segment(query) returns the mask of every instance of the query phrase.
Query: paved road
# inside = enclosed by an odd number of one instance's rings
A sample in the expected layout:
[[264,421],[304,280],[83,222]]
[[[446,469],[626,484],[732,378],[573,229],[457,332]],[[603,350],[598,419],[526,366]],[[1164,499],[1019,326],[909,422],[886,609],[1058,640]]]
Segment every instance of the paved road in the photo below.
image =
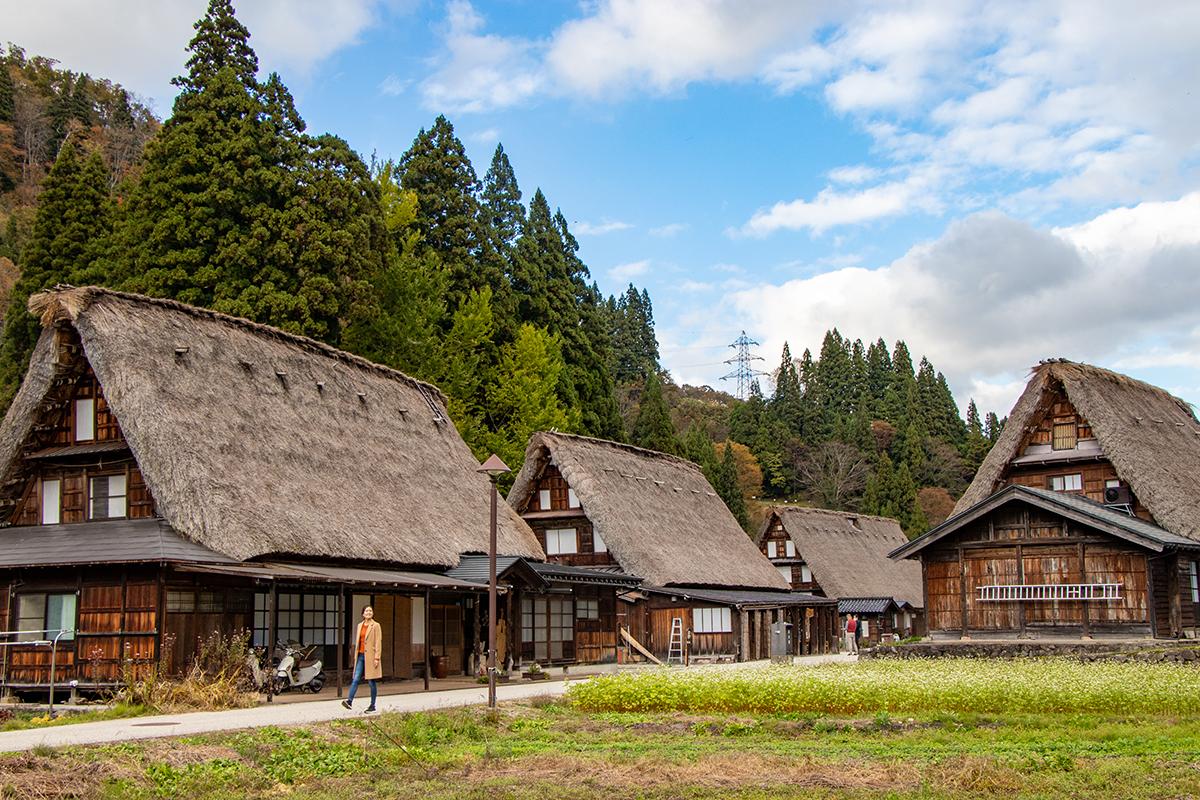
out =
[[[75,724],[0,733],[0,752],[24,751],[43,745],[52,747],[191,735],[226,730],[311,723],[360,716],[370,696],[363,690],[356,701],[356,710],[348,711],[342,707],[339,700],[312,700],[304,702],[266,704],[247,709],[207,712],[194,712]],[[380,695],[377,705],[380,711],[409,712],[487,703],[486,686],[474,688],[386,695]],[[561,695],[568,685],[568,681],[548,681],[543,683],[510,684],[497,686],[499,700],[518,700],[540,695]],[[813,666],[826,663],[848,663],[857,661],[857,656],[838,654],[794,658],[797,666]],[[689,669],[752,669],[768,667],[769,661],[690,667]]]
[[[348,711],[336,700],[264,705],[246,709],[210,712],[196,712],[63,725],[54,727],[0,733],[0,751],[22,751],[45,745],[53,747],[189,735],[218,731],[281,725],[294,725],[361,716],[369,700],[360,694],[353,711]],[[381,711],[408,712],[487,703],[486,686],[477,688],[384,696],[380,696],[377,706]],[[562,695],[567,685],[565,681],[498,686],[498,699],[515,700],[540,695]]]

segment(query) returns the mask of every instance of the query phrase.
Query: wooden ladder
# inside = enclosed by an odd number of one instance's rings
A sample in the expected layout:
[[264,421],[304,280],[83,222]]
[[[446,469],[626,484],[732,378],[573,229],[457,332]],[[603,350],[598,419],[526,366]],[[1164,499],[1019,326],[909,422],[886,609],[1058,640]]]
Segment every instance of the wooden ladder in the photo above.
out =
[[673,617],[669,640],[669,645],[667,659],[666,663],[669,665],[674,662],[683,665],[683,637],[682,618],[678,617]]

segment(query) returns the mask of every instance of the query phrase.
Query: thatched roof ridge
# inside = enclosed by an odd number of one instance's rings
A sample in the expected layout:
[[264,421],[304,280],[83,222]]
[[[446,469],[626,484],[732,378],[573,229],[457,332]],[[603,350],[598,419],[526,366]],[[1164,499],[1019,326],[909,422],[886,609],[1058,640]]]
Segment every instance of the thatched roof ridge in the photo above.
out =
[[578,497],[583,510],[625,572],[660,586],[716,586],[786,590],[787,584],[746,535],[696,464],[677,457],[605,440],[552,432],[534,433],[527,447],[525,462],[508,497],[514,508],[523,507],[548,460],[555,464]]
[[[30,303],[47,324],[33,355],[28,376],[0,429],[0,469],[10,478],[46,394],[57,376],[57,330],[74,329],[155,499],[158,512],[180,535],[238,560],[280,555],[444,567],[455,565],[461,552],[487,552],[490,483],[447,417],[443,395],[420,381],[306,338],[181,303],[90,287],[63,289],[37,296]],[[506,508],[499,517],[499,544],[502,553],[544,558],[535,536],[522,519]]]
[[770,510],[754,541],[761,542],[776,515],[781,519],[785,531],[796,545],[797,557],[802,557],[809,566],[814,579],[830,598],[848,598],[889,597],[919,607],[924,606],[921,567],[915,562],[889,560],[890,552],[908,541],[898,522],[891,518],[840,511],[792,506],[777,506]]
[[198,318],[214,320],[284,342],[368,370],[375,371],[422,388],[432,393],[445,405],[446,397],[437,386],[413,378],[402,372],[339,349],[320,341],[261,323],[169,299],[159,298],[93,286],[81,287],[58,285],[54,290],[35,294],[29,300],[29,311],[41,319],[44,327],[62,319],[72,321],[100,296],[117,297],[190,315]]
[[1009,461],[1021,454],[1017,452],[1041,413],[1043,394],[1061,384],[1070,402],[1090,424],[1101,450],[1163,529],[1191,538],[1200,540],[1200,423],[1187,403],[1160,388],[1107,369],[1063,360],[1050,360],[1034,368],[1025,389],[1010,414],[1004,430],[953,511],[956,516],[995,493]]

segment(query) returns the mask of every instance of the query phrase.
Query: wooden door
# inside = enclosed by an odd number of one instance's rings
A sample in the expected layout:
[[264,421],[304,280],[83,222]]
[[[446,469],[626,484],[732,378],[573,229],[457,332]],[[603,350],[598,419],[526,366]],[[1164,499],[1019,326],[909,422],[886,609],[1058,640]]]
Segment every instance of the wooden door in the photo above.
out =
[[374,612],[374,619],[380,626],[382,639],[381,644],[381,665],[382,675],[389,677],[394,676],[394,653],[391,644],[395,638],[394,599],[392,595],[380,594],[375,597],[373,608]]

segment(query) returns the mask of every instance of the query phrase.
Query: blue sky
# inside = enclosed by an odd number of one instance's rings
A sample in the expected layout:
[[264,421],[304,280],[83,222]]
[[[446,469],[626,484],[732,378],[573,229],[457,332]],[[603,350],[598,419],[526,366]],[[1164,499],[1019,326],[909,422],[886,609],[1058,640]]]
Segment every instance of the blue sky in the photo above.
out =
[[[311,130],[339,133],[364,155],[399,156],[438,112],[450,117],[482,176],[497,141],[504,143],[527,199],[538,186],[570,219],[595,278],[609,294],[633,282],[653,295],[664,364],[679,381],[721,386],[730,344],[742,329],[758,340],[767,367],[775,367],[785,339],[797,355],[835,324],[850,337],[902,339],[945,372],[962,406],[973,395],[982,409],[1006,414],[1032,365],[1047,357],[1069,357],[1124,371],[1200,402],[1200,147],[1197,143],[1200,3],[1158,2],[1148,11],[1116,2],[929,2],[817,4],[770,0],[595,0],[579,3],[241,0],[237,5],[265,69],[281,72]],[[3,37],[73,68],[121,81],[169,114],[172,76],[182,71],[191,23],[204,12],[205,1],[46,0],[0,9]]]

